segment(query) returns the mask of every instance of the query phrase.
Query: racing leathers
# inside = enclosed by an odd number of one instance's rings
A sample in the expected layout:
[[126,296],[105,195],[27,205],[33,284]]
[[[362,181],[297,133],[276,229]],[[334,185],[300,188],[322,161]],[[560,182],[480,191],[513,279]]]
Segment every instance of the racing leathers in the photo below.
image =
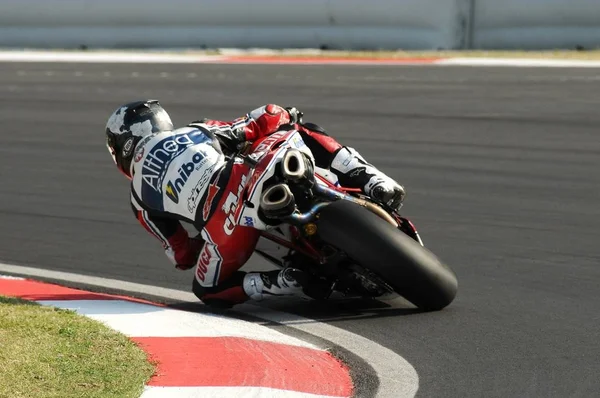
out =
[[[294,294],[302,289],[302,276],[297,270],[287,269],[282,271],[244,273],[239,270],[251,257],[261,232],[251,227],[236,224],[236,218],[244,205],[241,195],[247,181],[249,166],[226,154],[234,152],[238,145],[254,141],[284,128],[296,128],[313,154],[316,166],[329,169],[336,174],[341,185],[363,189],[367,194],[376,195],[395,207],[401,202],[404,194],[403,188],[364,160],[354,149],[342,146],[318,126],[308,123],[298,124],[299,114],[295,108],[283,108],[274,104],[268,104],[230,122],[206,119],[193,122],[184,127],[146,137],[136,146],[132,166],[131,202],[136,218],[144,228],[161,242],[167,256],[178,269],[186,270],[195,267],[192,291],[205,303],[241,303],[250,298],[259,300],[270,295]],[[180,221],[191,223],[201,233],[196,237],[190,237]]]

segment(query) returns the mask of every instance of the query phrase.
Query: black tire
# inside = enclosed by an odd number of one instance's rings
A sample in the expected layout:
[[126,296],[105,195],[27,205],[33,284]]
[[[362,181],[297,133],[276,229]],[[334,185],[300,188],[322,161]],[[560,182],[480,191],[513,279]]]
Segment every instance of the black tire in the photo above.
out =
[[326,206],[320,213],[317,223],[317,231],[321,238],[345,253],[361,265],[380,277],[402,296],[422,310],[431,311],[441,310],[452,302],[456,296],[458,285],[455,273],[432,253],[404,233],[371,212],[352,202],[341,200]]

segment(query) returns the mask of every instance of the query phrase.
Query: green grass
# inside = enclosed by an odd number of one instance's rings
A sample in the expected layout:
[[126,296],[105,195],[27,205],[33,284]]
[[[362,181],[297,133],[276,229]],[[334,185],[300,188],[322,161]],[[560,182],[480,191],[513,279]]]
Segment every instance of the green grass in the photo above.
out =
[[125,336],[109,328],[98,322],[70,311],[42,306],[31,302],[0,296],[0,398],[34,397],[39,398],[76,398],[139,397],[145,384],[154,372],[154,365],[148,362],[145,353]]

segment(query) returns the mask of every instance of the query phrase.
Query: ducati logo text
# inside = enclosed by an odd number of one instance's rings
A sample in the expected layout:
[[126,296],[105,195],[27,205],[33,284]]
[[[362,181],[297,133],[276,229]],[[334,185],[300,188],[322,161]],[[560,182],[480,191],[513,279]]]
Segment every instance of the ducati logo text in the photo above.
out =
[[224,232],[228,235],[232,234],[236,224],[236,216],[237,210],[241,209],[242,206],[239,203],[242,193],[247,181],[247,176],[243,175],[237,190],[237,195],[230,191],[223,205],[222,210],[226,213],[227,217],[223,226]]

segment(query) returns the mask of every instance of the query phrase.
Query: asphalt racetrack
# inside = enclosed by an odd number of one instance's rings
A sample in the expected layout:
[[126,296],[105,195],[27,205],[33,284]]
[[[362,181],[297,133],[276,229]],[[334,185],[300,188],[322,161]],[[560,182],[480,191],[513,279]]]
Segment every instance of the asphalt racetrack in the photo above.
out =
[[[419,397],[592,397],[600,392],[600,262],[600,69],[330,66],[46,64],[1,63],[0,68],[0,176],[0,261],[189,290],[193,273],[174,270],[158,245],[136,222],[128,204],[128,182],[115,168],[104,145],[103,129],[108,116],[119,104],[140,98],[159,98],[177,125],[203,117],[233,119],[267,102],[296,106],[305,112],[306,119],[320,124],[406,186],[408,194],[403,213],[415,222],[427,246],[455,270],[460,283],[457,299],[442,312],[418,314],[400,300],[379,304],[342,301],[323,306],[282,302],[275,307],[318,319],[367,337],[401,354],[419,372]],[[255,257],[245,268],[264,267]]]

